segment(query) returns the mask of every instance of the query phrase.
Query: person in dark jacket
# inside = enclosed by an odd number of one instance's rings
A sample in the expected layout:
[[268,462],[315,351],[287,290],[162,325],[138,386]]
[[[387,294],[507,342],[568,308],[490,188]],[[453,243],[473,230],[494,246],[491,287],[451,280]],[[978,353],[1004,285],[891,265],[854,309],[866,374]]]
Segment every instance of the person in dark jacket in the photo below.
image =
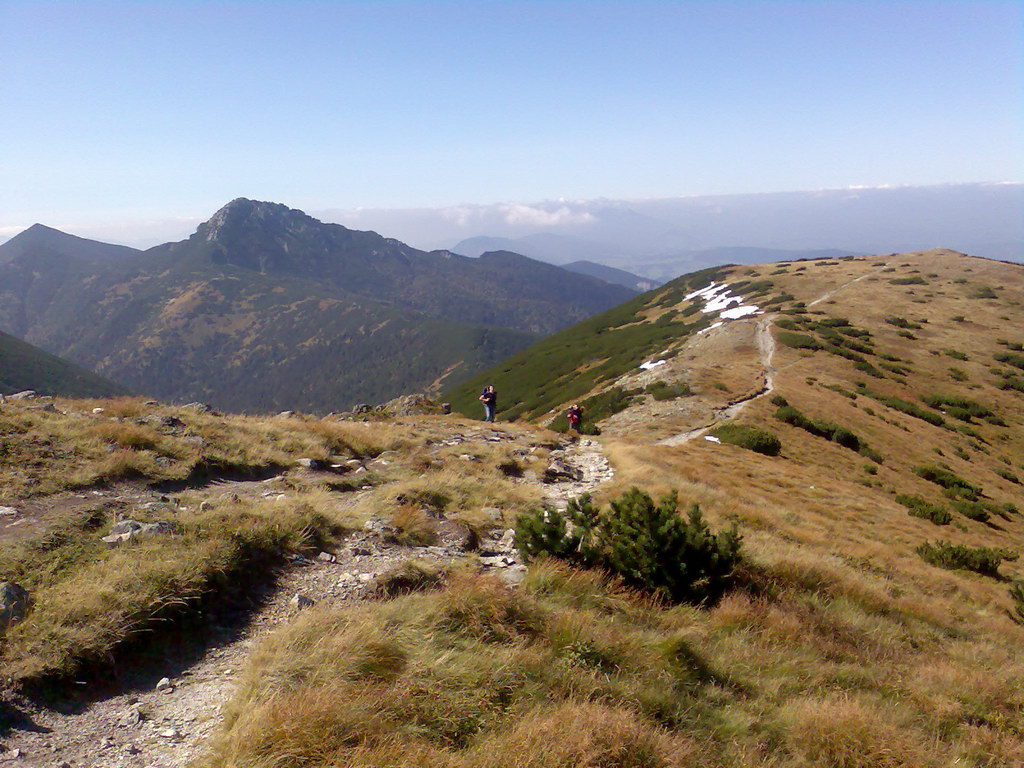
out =
[[484,404],[485,412],[485,421],[493,423],[495,418],[497,398],[496,391],[494,385],[487,385],[482,392],[479,399]]
[[581,434],[581,429],[583,409],[579,404],[574,403],[567,411],[567,415],[569,422],[570,429],[574,430],[577,434]]

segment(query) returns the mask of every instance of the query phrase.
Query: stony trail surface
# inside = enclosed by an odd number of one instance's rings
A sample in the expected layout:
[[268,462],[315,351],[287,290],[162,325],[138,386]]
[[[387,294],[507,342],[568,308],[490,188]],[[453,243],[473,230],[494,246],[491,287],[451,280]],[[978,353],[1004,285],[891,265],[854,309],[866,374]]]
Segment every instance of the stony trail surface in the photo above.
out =
[[[442,523],[436,546],[410,547],[387,543],[385,521],[372,517],[362,530],[349,534],[334,551],[313,558],[293,557],[263,594],[252,595],[256,608],[229,626],[213,625],[199,642],[168,634],[160,649],[165,654],[159,663],[147,662],[136,669],[126,669],[102,691],[90,684],[79,697],[48,707],[22,702],[6,707],[0,703],[0,759],[20,768],[185,768],[204,755],[207,741],[220,724],[224,705],[231,699],[238,676],[258,641],[277,627],[293,619],[307,599],[314,604],[342,605],[370,599],[376,577],[413,558],[443,566],[465,556],[463,529]],[[564,509],[569,500],[611,479],[613,472],[597,440],[582,438],[576,441],[565,440],[550,453],[551,467],[544,478],[526,475],[520,482],[542,486],[544,502]],[[526,570],[519,562],[508,530],[498,529],[481,544],[480,565],[515,584]],[[210,492],[272,497],[273,479],[265,482],[219,482],[209,485]],[[500,430],[467,430],[442,444],[450,446],[508,439]],[[368,490],[347,495],[344,503],[355,506]]]

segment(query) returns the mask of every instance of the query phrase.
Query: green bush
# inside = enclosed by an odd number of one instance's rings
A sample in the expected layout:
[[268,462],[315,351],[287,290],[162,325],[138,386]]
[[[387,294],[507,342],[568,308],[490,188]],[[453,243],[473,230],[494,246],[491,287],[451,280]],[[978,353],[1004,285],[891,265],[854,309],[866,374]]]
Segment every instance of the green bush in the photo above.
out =
[[1010,595],[1014,605],[1011,615],[1017,623],[1024,624],[1024,581],[1014,581],[1010,588]]
[[889,282],[895,285],[928,285],[927,281],[924,278],[917,276],[891,279]]
[[942,507],[935,505],[916,495],[896,495],[896,501],[908,509],[908,513],[913,516],[928,520],[937,525],[945,525],[951,523],[952,517],[949,511]]
[[998,362],[1002,362],[1020,369],[1024,371],[1024,354],[1000,353],[994,356]]
[[914,473],[923,479],[936,484],[948,490],[957,496],[974,501],[980,496],[982,489],[972,484],[948,470],[934,465],[925,465],[912,468]]
[[948,414],[958,419],[969,422],[972,417],[983,418],[991,417],[995,414],[991,409],[972,400],[961,396],[939,395],[922,395],[922,402],[933,408],[946,410]]
[[893,316],[885,319],[885,322],[900,328],[907,329],[920,329],[922,325],[910,321],[905,318],[897,316]]
[[1018,555],[1006,550],[987,547],[971,547],[964,545],[957,545],[944,541],[939,541],[934,544],[926,542],[918,546],[915,551],[926,563],[950,570],[968,570],[1000,579],[999,568],[1002,562],[1016,560]]
[[780,331],[777,336],[778,342],[786,346],[799,349],[804,349],[819,350],[824,348],[822,344],[809,335],[787,331]]
[[969,294],[969,298],[978,299],[992,299],[997,298],[997,295],[991,287],[987,286],[979,286],[976,290]]
[[664,381],[657,381],[648,385],[644,390],[648,394],[652,396],[655,401],[663,401],[692,395],[692,391],[688,384],[684,382],[678,382],[670,384]]
[[770,402],[774,405],[779,407],[783,407],[788,406],[788,402],[785,397],[775,394],[770,398]]
[[959,513],[965,517],[972,520],[984,523],[990,521],[990,515],[985,505],[981,502],[962,499],[956,499],[951,502],[954,509]]
[[946,422],[942,417],[915,404],[898,398],[884,395],[872,391],[865,386],[859,388],[860,394],[870,397],[896,410],[923,420],[936,426],[946,426]]
[[963,361],[967,361],[969,359],[966,353],[953,349],[947,349],[943,352],[951,358]]
[[995,473],[1002,478],[1012,483],[1021,484],[1021,481],[1017,475],[1011,471],[999,468],[994,471]]
[[777,436],[766,430],[745,425],[733,424],[724,424],[712,430],[710,434],[718,438],[723,442],[735,445],[766,455],[773,456],[778,455],[781,450],[781,443]]
[[629,585],[655,594],[672,601],[702,604],[715,602],[731,583],[734,569],[740,559],[741,539],[735,528],[715,534],[704,522],[697,504],[691,506],[685,519],[679,512],[677,497],[674,493],[661,499],[657,506],[648,494],[634,487],[612,502],[604,512],[593,504],[589,494],[570,501],[564,515],[555,509],[539,510],[521,516],[516,527],[516,545],[526,561],[545,555],[563,559],[580,566],[602,568],[618,575]]

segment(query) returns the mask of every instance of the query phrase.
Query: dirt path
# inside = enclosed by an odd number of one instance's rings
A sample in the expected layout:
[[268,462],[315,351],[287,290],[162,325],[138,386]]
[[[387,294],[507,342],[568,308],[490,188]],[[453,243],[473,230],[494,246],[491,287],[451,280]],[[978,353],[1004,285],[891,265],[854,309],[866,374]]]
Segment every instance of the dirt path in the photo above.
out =
[[[368,599],[375,577],[412,558],[444,565],[464,556],[464,534],[455,526],[441,525],[441,540],[431,547],[405,547],[387,543],[380,533],[384,521],[372,517],[364,530],[350,534],[334,552],[315,559],[293,558],[265,596],[254,595],[260,606],[231,626],[211,626],[201,646],[185,644],[168,635],[165,657],[159,663],[123,672],[116,688],[106,691],[84,689],[80,698],[50,709],[34,706],[0,712],[0,760],[22,768],[185,768],[203,754],[205,743],[220,723],[222,706],[231,698],[236,680],[257,640],[297,614],[296,595],[320,604],[342,605]],[[572,444],[568,441],[551,453],[552,465],[561,471],[553,483],[535,477],[522,481],[543,486],[545,502],[564,508],[570,498],[589,491],[614,474],[597,441],[586,438]],[[526,570],[518,562],[508,531],[498,530],[482,544],[480,563],[513,583]],[[261,484],[217,483],[216,492],[258,492]],[[343,503],[355,506],[363,493],[349,495]]]
[[776,347],[772,329],[775,314],[768,314],[759,319],[755,331],[755,338],[762,370],[762,385],[757,391],[724,406],[713,410],[712,420],[704,425],[661,440],[656,444],[674,446],[684,444],[703,435],[718,424],[736,417],[744,410],[749,403],[774,391],[775,384],[774,379],[775,370],[773,359]]
[[[776,345],[772,329],[776,314],[769,314],[762,317],[758,322],[755,333],[756,342],[763,373],[762,387],[754,393],[713,411],[712,421],[704,425],[661,440],[656,444],[673,446],[684,444],[703,435],[717,425],[736,417],[752,402],[773,392],[775,388],[774,376],[776,372],[773,361]],[[850,286],[882,271],[883,266],[840,285],[830,290],[808,303],[808,307],[814,306],[827,300],[840,291]]]

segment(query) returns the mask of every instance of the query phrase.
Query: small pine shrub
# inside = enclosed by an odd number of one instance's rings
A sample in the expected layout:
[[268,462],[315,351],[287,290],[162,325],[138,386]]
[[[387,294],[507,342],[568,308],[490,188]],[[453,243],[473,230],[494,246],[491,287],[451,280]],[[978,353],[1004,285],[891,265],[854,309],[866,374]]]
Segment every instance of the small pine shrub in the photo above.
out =
[[1024,624],[1024,581],[1014,581],[1010,588],[1010,595],[1013,602],[1013,609],[1010,616],[1019,624]]
[[956,367],[951,367],[948,369],[951,378],[955,381],[960,382],[967,381],[968,377],[966,373],[961,369]]
[[783,407],[788,406],[788,402],[785,397],[777,394],[771,397],[770,402],[774,405],[778,407]]
[[995,470],[995,473],[1002,478],[1012,483],[1021,484],[1021,481],[1018,476],[1011,471],[1000,468]]
[[969,298],[976,299],[992,299],[997,298],[997,295],[991,287],[987,286],[979,286],[975,291],[969,294]]
[[1000,353],[994,356],[998,362],[1002,362],[1020,369],[1024,371],[1024,354]]
[[644,391],[657,401],[664,401],[681,397],[689,396],[693,394],[689,385],[684,382],[678,382],[671,384],[664,381],[657,381],[648,385]]
[[589,494],[570,501],[564,515],[553,509],[535,511],[521,516],[516,529],[516,544],[526,561],[545,555],[559,558],[581,566],[602,568],[618,575],[630,586],[647,591],[674,602],[708,604],[716,602],[731,583],[734,569],[740,560],[741,539],[736,528],[714,534],[703,520],[699,507],[692,504],[685,519],[679,512],[677,496],[673,493],[656,504],[647,494],[634,487],[612,502],[603,512],[593,504]]
[[961,499],[956,499],[951,502],[954,509],[966,518],[983,523],[990,521],[990,515],[984,504],[980,502]]
[[951,522],[952,516],[949,511],[942,507],[931,503],[916,495],[901,495],[896,495],[896,501],[908,509],[908,513],[913,516],[928,520],[937,525],[946,525]]
[[966,353],[957,350],[951,349],[947,349],[943,352],[951,358],[963,361],[967,361],[969,359]]
[[909,340],[916,340],[918,337],[911,332],[907,330],[900,330],[896,333],[900,336]]
[[822,344],[809,335],[787,331],[783,331],[778,333],[777,339],[779,343],[792,348],[801,349],[819,350],[824,348]]
[[896,327],[910,330],[912,329],[916,330],[922,327],[920,324],[912,322],[900,316],[892,316],[885,319],[885,322]]
[[889,283],[896,285],[928,285],[927,281],[923,278],[919,276],[915,276],[911,277],[890,279]]
[[999,568],[1002,562],[1016,560],[1018,555],[1006,550],[987,547],[971,547],[938,540],[935,544],[926,541],[914,550],[924,561],[932,565],[951,570],[968,570],[991,577],[1000,578]]
[[924,465],[913,468],[914,473],[923,479],[936,484],[946,489],[956,496],[973,501],[977,500],[982,491],[981,487],[972,484],[950,471],[936,465]]
[[769,456],[775,456],[780,453],[782,445],[777,436],[766,430],[745,425],[733,424],[724,424],[710,431],[711,435],[717,437],[723,442],[735,445]]

